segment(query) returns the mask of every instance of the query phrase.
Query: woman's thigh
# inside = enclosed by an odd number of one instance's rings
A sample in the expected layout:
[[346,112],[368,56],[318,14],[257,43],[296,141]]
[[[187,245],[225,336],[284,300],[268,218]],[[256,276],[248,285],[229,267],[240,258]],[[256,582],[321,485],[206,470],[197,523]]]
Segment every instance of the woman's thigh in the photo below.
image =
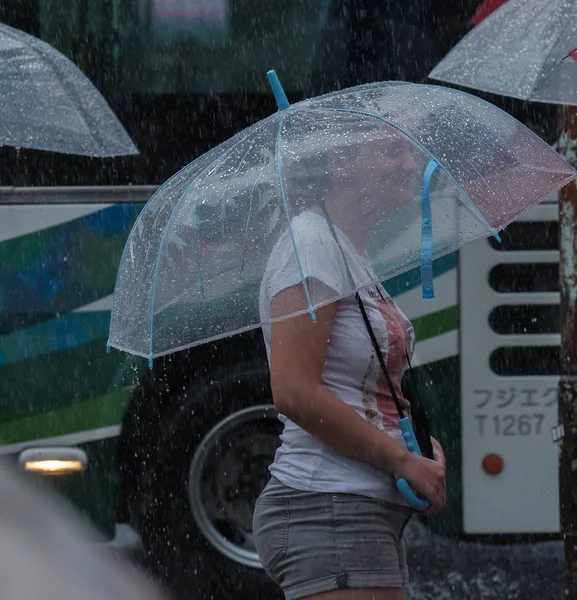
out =
[[360,589],[340,590],[334,590],[313,595],[302,600],[404,600],[405,596],[404,592],[404,588],[364,588]]

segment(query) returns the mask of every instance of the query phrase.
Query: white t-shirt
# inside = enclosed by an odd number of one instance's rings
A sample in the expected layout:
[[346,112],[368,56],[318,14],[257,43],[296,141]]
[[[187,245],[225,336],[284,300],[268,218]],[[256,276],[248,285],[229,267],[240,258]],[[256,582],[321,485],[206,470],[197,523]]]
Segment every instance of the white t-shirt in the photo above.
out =
[[[382,432],[404,445],[398,423],[399,416],[370,340],[362,315],[356,301],[340,248],[334,238],[324,217],[312,211],[306,211],[292,220],[292,230],[303,273],[311,290],[314,304],[325,299],[318,295],[326,292],[328,287],[332,292],[332,299],[346,295],[339,301],[322,374],[322,384],[350,406],[361,416]],[[287,486],[301,490],[359,494],[405,505],[391,474],[376,469],[365,463],[342,455],[302,429],[283,415],[278,415],[284,426],[280,446],[270,467],[270,473]],[[408,415],[410,405],[402,396],[400,382],[407,367],[405,349],[411,356],[414,344],[413,327],[380,284],[372,284],[360,293],[399,398]],[[271,302],[280,291],[303,282],[289,231],[282,234],[270,256],[261,286],[259,300],[263,334],[269,360],[271,332]],[[357,287],[368,281],[372,271],[370,260],[360,255],[342,231],[334,227]],[[387,302],[383,302],[376,290],[377,285]],[[314,286],[317,281],[323,282],[324,286]]]

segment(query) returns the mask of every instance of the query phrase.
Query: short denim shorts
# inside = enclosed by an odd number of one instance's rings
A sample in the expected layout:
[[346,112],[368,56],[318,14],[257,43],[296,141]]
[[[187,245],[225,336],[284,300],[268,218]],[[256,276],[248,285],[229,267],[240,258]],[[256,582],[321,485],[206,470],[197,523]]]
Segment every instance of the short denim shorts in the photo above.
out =
[[408,578],[403,532],[413,512],[409,507],[354,494],[324,493],[300,491],[286,486],[272,477],[256,502],[253,520],[253,531],[256,548],[262,564],[268,574],[284,592],[286,600],[293,600],[339,588],[405,588]]

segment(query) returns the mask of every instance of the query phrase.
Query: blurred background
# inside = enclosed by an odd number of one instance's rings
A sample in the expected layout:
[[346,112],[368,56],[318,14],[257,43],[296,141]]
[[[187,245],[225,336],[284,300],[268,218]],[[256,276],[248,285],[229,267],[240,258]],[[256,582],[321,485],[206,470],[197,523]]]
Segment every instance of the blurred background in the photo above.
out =
[[[279,597],[259,563],[251,536],[252,511],[277,444],[280,425],[270,398],[266,358],[259,330],[156,360],[151,370],[144,360],[105,348],[117,268],[126,238],[145,202],[163,181],[212,147],[277,110],[265,73],[275,68],[291,102],[379,79],[429,82],[426,74],[473,28],[473,17],[502,3],[488,0],[59,0],[0,0],[0,22],[42,39],[71,60],[100,91],[140,151],[138,155],[95,159],[9,146],[0,147],[0,454],[31,478],[43,480],[99,530],[105,544],[121,552],[178,598],[232,600]],[[434,263],[437,298],[424,304],[420,297],[419,272],[412,271],[387,282],[386,287],[414,323],[418,343],[414,364],[435,435],[447,453],[449,500],[443,513],[432,521],[416,520],[407,533],[413,578],[408,591],[409,598],[554,598],[560,594],[563,564],[559,535],[557,451],[549,432],[557,422],[556,401],[559,376],[559,248],[557,198],[550,198],[504,231],[502,245],[486,239]],[[518,118],[553,146],[560,135],[556,107],[477,93]],[[522,461],[534,467],[530,478],[517,465]]]

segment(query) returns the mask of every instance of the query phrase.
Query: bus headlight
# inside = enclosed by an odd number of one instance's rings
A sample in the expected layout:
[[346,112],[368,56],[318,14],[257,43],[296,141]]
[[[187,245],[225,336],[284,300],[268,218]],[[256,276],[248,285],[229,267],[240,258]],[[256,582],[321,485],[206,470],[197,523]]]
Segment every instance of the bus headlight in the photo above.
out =
[[30,448],[25,450],[20,453],[18,462],[20,468],[26,471],[39,473],[45,475],[59,475],[83,471],[87,468],[88,459],[86,454],[81,448],[61,447],[45,447],[41,448]]

